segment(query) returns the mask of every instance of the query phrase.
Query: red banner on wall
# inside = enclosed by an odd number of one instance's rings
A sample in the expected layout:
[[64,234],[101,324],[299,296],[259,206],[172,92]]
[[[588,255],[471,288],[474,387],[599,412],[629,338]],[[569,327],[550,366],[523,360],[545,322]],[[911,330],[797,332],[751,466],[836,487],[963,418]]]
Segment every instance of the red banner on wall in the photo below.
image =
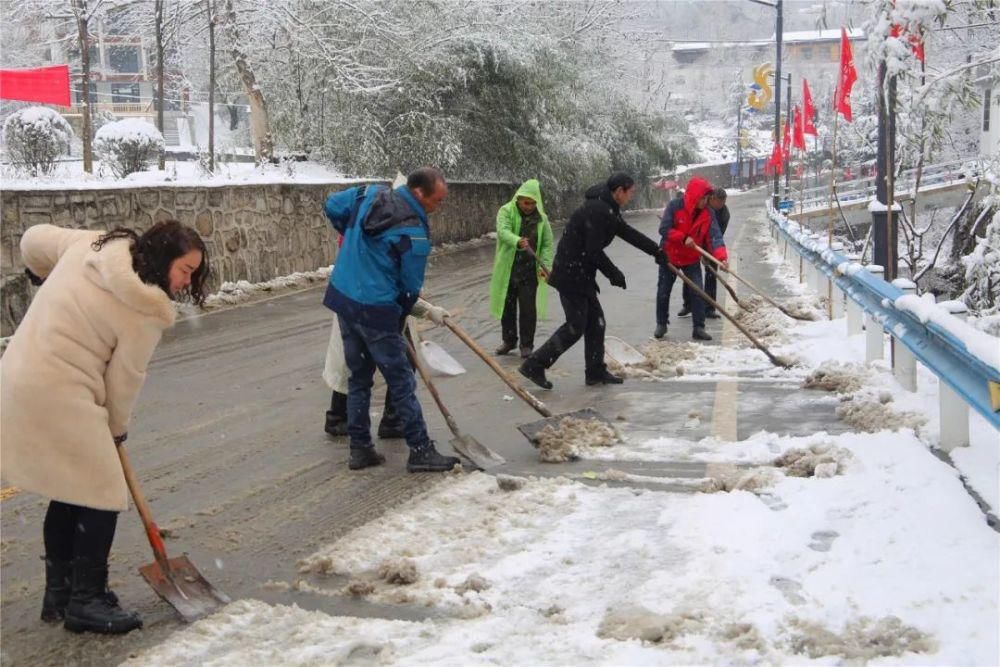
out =
[[56,66],[31,69],[0,69],[0,99],[34,102],[63,106],[71,106],[69,68],[66,64]]

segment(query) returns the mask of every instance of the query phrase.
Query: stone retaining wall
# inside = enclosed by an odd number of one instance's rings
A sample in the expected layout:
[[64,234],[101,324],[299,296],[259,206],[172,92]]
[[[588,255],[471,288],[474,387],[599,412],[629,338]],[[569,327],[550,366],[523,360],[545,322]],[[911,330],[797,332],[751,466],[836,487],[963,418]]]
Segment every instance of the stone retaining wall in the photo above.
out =
[[[348,187],[354,183],[323,184],[263,184],[210,187],[170,186],[76,190],[41,190],[3,191],[0,230],[0,336],[10,336],[29,305],[32,291],[24,275],[18,247],[23,231],[32,225],[47,223],[78,229],[104,230],[121,226],[143,231],[155,222],[172,218],[194,227],[205,237],[213,268],[212,292],[224,281],[248,280],[256,283],[299,271],[310,271],[331,263],[333,256],[333,235],[321,209],[328,193]],[[434,243],[457,242],[477,237],[494,229],[497,208],[512,197],[516,185],[501,183],[472,183],[452,182],[444,206],[430,217]]]

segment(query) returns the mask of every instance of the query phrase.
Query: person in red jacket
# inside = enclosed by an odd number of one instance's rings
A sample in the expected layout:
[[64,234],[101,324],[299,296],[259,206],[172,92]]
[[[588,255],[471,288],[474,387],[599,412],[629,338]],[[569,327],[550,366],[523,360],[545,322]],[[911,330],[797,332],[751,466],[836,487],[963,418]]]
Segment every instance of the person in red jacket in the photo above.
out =
[[[672,200],[665,210],[660,225],[661,242],[670,263],[681,271],[700,288],[702,288],[701,256],[696,247],[701,246],[723,263],[727,263],[728,257],[721,230],[713,210],[707,204],[714,187],[706,180],[695,176],[688,184],[682,200]],[[660,266],[656,304],[656,327],[654,337],[659,339],[666,335],[669,319],[669,298],[676,276],[668,267]],[[702,298],[692,295],[693,332],[692,337],[697,340],[712,340],[711,336],[705,331],[705,320],[706,304]]]

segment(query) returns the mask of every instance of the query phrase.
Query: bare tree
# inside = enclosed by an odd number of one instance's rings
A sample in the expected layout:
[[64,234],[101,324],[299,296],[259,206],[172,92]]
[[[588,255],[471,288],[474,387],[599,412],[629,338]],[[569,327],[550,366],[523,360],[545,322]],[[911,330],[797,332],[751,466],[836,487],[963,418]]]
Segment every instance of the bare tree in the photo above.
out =
[[250,127],[255,150],[255,155],[257,163],[268,162],[273,158],[273,137],[271,131],[267,103],[248,58],[242,47],[243,41],[237,21],[237,13],[232,0],[225,0],[225,9],[226,15],[224,25],[229,37],[231,54],[250,106]]
[[[81,111],[82,121],[83,163],[84,172],[93,173],[93,158],[91,124],[90,91],[90,41],[89,22],[92,16],[92,11],[88,6],[88,0],[71,0],[71,8],[76,21],[79,47],[81,58],[82,74],[81,78],[82,94]],[[99,6],[101,2],[97,2],[94,7]]]

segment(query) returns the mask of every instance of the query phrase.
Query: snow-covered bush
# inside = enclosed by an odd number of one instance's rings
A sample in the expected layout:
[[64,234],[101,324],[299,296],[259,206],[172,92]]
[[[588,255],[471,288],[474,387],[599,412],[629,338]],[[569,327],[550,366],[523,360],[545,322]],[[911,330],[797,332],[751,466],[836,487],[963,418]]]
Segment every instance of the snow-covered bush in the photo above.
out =
[[94,148],[95,153],[112,171],[116,176],[123,178],[132,173],[145,170],[150,162],[164,147],[164,139],[156,127],[145,121],[137,119],[125,119],[105,124],[95,135]]
[[12,164],[27,171],[34,176],[51,173],[60,155],[65,154],[73,137],[73,130],[67,121],[53,109],[38,106],[25,108],[11,114],[4,123],[3,130],[4,140],[9,158]]
[[966,290],[962,297],[963,301],[981,317],[1000,313],[1000,209],[993,216],[986,228],[985,236],[977,241],[975,249],[961,259],[965,268]]

